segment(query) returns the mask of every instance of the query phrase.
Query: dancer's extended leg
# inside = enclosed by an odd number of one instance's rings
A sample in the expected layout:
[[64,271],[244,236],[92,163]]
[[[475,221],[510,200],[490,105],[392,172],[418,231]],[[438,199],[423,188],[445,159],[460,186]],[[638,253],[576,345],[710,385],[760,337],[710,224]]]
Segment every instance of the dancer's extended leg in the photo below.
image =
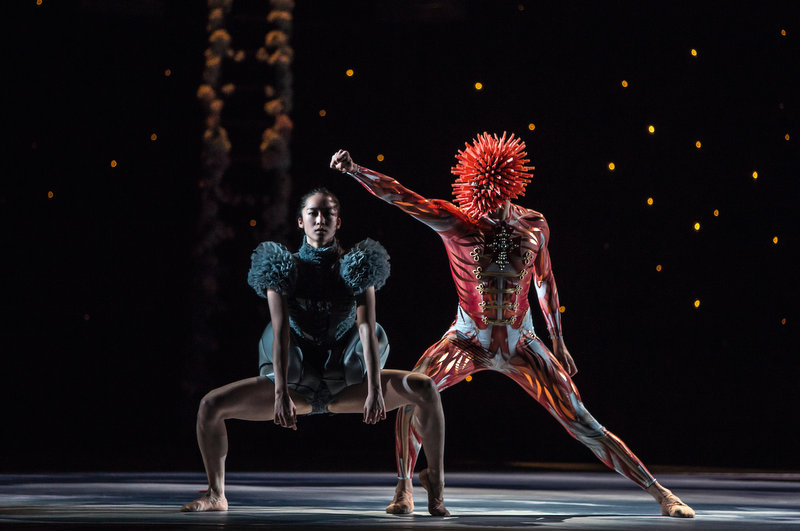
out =
[[605,464],[649,492],[661,506],[663,515],[678,517],[694,517],[694,511],[668,490],[661,486],[637,457],[620,439],[600,425],[583,405],[580,395],[571,378],[552,354],[537,337],[521,341],[517,349],[517,355],[509,360],[511,370],[503,371],[552,414],[570,434],[584,444]]
[[[426,454],[428,465],[426,476],[428,480],[428,507],[430,514],[438,516],[448,516],[449,512],[445,508],[442,496],[444,481],[443,461],[444,447],[444,418],[440,398],[433,380],[421,374],[392,370],[381,370],[382,387],[387,411],[400,407],[411,406],[416,410],[417,428],[426,441]],[[367,391],[367,382],[348,388],[337,396],[329,406],[331,413],[351,413],[362,412]],[[413,508],[409,484],[408,497],[403,496],[405,485],[399,485],[395,498],[398,507],[390,506],[387,511],[395,514],[412,512]]]
[[[208,478],[208,490],[200,498],[183,506],[181,511],[226,511],[228,506],[224,490],[225,458],[227,454],[228,444],[225,420],[231,418],[246,420],[272,420],[274,416],[274,383],[266,377],[255,377],[238,381],[213,390],[202,399],[198,412],[196,429],[198,442]],[[311,407],[298,395],[292,395],[298,414],[311,412]]]
[[[414,367],[413,372],[425,374],[431,378],[440,392],[464,379],[468,376],[481,370],[485,370],[488,359],[483,349],[473,340],[454,330],[427,350]],[[412,477],[416,462],[422,447],[423,438],[427,446],[428,441],[421,429],[421,420],[418,412],[412,404],[399,409],[397,413],[395,434],[396,440],[396,461],[398,473],[398,483],[393,501],[387,508],[387,512],[395,514],[404,514],[413,511]]]

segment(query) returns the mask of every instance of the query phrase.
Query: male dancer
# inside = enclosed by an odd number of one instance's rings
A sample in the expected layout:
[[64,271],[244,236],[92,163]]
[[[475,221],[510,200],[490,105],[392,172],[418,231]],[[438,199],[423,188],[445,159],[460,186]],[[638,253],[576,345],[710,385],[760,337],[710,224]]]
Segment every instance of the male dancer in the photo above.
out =
[[[522,195],[531,175],[524,143],[520,138],[483,134],[456,155],[458,163],[451,171],[458,177],[453,185],[456,205],[444,200],[426,199],[387,176],[355,164],[347,151],[339,150],[332,158],[330,167],[349,174],[375,196],[398,207],[435,230],[443,240],[459,299],[456,320],[443,337],[423,354],[413,370],[431,376],[440,392],[480,370],[495,370],[511,378],[551,413],[571,435],[588,447],[600,460],[650,493],[661,506],[662,516],[692,518],[695,512],[670,491],[659,484],[642,463],[622,441],[597,422],[587,411],[571,378],[578,370],[564,343],[560,321],[558,295],[548,253],[549,227],[541,213],[512,204],[511,200]],[[396,515],[413,511],[412,474],[422,442],[412,405],[398,410],[396,425],[396,448],[399,480],[394,499],[385,511]],[[553,347],[552,353],[534,332],[527,295],[533,283]]]

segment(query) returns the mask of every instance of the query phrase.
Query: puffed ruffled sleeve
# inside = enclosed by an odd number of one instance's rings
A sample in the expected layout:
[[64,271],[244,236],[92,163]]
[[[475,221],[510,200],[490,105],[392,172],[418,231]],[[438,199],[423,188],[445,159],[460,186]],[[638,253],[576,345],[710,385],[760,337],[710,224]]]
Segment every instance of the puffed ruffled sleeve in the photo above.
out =
[[296,268],[294,258],[284,245],[273,242],[262,242],[255,249],[251,256],[251,267],[248,273],[248,283],[260,297],[267,298],[267,289],[271,289],[286,296],[292,290],[296,277]]
[[386,281],[390,274],[389,254],[381,244],[371,239],[367,238],[354,246],[341,260],[340,272],[342,277],[355,294],[360,294],[370,286],[374,286],[376,290],[384,286]]

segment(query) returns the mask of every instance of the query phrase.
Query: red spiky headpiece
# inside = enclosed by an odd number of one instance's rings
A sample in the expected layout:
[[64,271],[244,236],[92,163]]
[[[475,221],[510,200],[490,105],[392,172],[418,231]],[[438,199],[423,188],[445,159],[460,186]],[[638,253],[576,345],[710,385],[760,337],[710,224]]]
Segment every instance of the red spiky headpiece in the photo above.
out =
[[458,177],[453,185],[455,200],[461,210],[473,218],[478,218],[500,206],[507,200],[512,200],[519,196],[524,196],[525,187],[531,179],[530,171],[535,167],[524,165],[529,162],[523,141],[512,134],[507,138],[505,131],[501,138],[485,132],[474,139],[472,146],[465,142],[466,149],[455,155],[459,162],[450,171]]

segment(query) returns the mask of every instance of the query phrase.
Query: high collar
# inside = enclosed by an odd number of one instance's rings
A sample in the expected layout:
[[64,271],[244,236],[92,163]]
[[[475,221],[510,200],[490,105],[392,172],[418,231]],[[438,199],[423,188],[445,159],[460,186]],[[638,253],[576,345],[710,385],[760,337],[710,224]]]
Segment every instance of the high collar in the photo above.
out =
[[320,248],[316,248],[309,245],[305,236],[303,234],[302,244],[298,252],[299,258],[304,261],[323,265],[332,263],[339,259],[339,247],[338,242],[335,238],[331,246]]

